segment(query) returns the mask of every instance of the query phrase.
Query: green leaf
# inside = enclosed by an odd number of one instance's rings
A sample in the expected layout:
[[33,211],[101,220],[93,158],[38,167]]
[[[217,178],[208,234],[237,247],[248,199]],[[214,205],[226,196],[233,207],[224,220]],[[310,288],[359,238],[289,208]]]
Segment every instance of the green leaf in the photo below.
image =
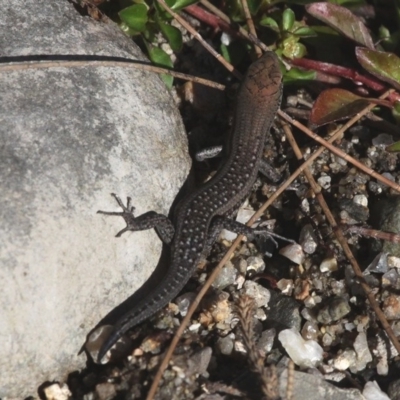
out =
[[119,26],[122,31],[129,36],[135,36],[140,34],[141,33],[129,27],[125,22],[121,22],[120,24],[119,22]]
[[148,20],[147,12],[148,10],[147,6],[143,4],[135,4],[120,11],[118,14],[122,21],[126,23],[127,26],[135,31],[142,32],[145,30],[146,24]]
[[273,30],[279,33],[280,31],[278,24],[273,18],[264,16],[259,22],[260,25],[263,26],[268,27]]
[[249,8],[251,15],[256,15],[258,11],[262,5],[264,1],[262,0],[247,0]]
[[311,37],[316,36],[316,32],[311,28],[307,26],[303,26],[294,30],[292,33],[299,37]]
[[159,26],[161,31],[165,37],[168,41],[173,51],[180,51],[182,47],[182,36],[180,30],[170,25],[163,22],[161,22],[157,17],[157,22]]
[[368,30],[361,20],[344,7],[324,2],[317,2],[306,6],[306,11],[316,18],[324,22],[344,35],[352,40],[369,48],[374,50],[374,44]]
[[317,72],[313,71],[307,71],[295,68],[291,68],[288,72],[284,74],[283,82],[286,83],[295,83],[299,81],[312,81],[316,79]]
[[385,150],[389,152],[400,152],[400,142],[396,142],[386,147]]
[[181,9],[197,2],[199,0],[166,0],[166,2],[171,9],[175,11],[177,11]]
[[397,125],[400,125],[400,101],[395,101],[393,106],[392,113],[392,114],[395,119],[397,123]]
[[357,47],[356,50],[356,55],[357,59],[364,69],[373,75],[384,81],[389,83],[399,90],[400,90],[400,58],[393,53],[370,50],[365,48]]
[[[149,45],[147,45],[148,52],[150,60],[156,65],[163,67],[171,68],[174,66],[170,57],[166,52],[161,49],[157,47],[153,47]],[[164,74],[160,74],[161,78],[170,90],[171,86],[172,88],[173,77],[170,75]]]
[[231,64],[232,64],[231,61],[229,52],[228,48],[225,44],[221,44],[220,47],[220,51],[224,59]]
[[295,21],[295,15],[293,11],[289,8],[288,8],[284,10],[282,17],[282,29],[285,31],[290,31],[292,28]]

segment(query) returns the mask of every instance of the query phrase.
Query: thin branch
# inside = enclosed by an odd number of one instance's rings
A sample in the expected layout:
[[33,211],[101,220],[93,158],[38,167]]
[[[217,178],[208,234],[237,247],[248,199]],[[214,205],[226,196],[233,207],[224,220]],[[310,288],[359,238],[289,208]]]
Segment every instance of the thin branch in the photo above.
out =
[[4,63],[4,58],[2,63],[0,63],[0,72],[11,72],[20,70],[54,68],[64,68],[85,67],[89,66],[94,67],[114,67],[131,68],[162,74],[168,74],[176,78],[194,82],[221,90],[225,90],[225,86],[209,80],[178,72],[148,64],[144,64],[135,60],[126,59],[125,61],[105,60],[97,60],[93,59],[89,60],[56,60],[56,59],[49,61],[31,61]]
[[[241,2],[245,16],[246,20],[246,23],[249,29],[250,34],[255,38],[257,38],[257,35],[253,20],[252,20],[247,0],[241,0]],[[256,46],[255,49],[258,58],[262,55],[261,49],[260,48]]]

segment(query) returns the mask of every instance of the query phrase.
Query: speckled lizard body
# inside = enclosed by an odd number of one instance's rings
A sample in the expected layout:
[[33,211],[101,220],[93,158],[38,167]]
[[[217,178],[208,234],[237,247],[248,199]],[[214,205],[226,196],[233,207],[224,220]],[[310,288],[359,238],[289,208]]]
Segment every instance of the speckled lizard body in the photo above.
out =
[[143,299],[117,322],[112,333],[103,344],[98,356],[98,361],[127,330],[148,318],[175,298],[192,275],[199,261],[209,249],[218,232],[224,227],[239,233],[248,234],[251,229],[226,217],[236,210],[249,194],[256,179],[264,148],[265,137],[269,130],[279,106],[282,92],[281,73],[277,57],[274,53],[268,52],[250,66],[239,90],[233,127],[228,147],[225,151],[226,156],[220,168],[211,179],[185,198],[177,205],[175,221],[171,222],[163,215],[153,212],[149,212],[138,217],[134,217],[129,198],[126,208],[119,199],[115,196],[123,212],[101,212],[110,215],[119,215],[125,219],[127,226],[117,236],[128,230],[134,231],[155,228],[164,242],[171,245],[171,257],[169,269],[164,279]]

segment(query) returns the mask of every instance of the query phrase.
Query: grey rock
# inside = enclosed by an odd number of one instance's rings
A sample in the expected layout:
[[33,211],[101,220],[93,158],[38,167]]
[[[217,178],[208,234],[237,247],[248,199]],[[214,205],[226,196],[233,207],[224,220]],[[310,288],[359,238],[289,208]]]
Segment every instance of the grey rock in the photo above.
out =
[[[400,233],[400,196],[395,197],[385,201],[380,202],[379,206],[377,206],[375,210],[378,214],[376,217],[379,221],[379,229],[385,232],[392,232],[398,234]],[[400,244],[389,241],[383,241],[383,245],[382,250],[385,253],[389,253],[390,255],[400,257]]]
[[267,318],[267,322],[269,327],[274,327],[279,331],[285,329],[293,328],[298,331],[300,331],[301,325],[301,317],[299,311],[299,303],[294,299],[290,297],[283,295],[277,294],[272,291],[271,294],[271,299],[268,305],[269,307]]
[[189,361],[188,370],[187,368],[186,374],[190,376],[199,374],[205,374],[211,359],[212,354],[212,350],[210,347],[206,347],[200,350],[193,354]]
[[223,289],[230,285],[234,284],[236,280],[238,273],[237,269],[233,266],[233,264],[229,262],[226,266],[222,268],[222,269],[216,278],[212,285],[214,288]]
[[225,337],[217,339],[217,348],[221,354],[226,355],[230,355],[232,352],[234,348],[234,338],[232,334]]
[[253,298],[257,307],[267,307],[269,301],[271,297],[271,292],[267,289],[255,282],[251,281],[246,281],[244,285],[244,287],[241,291],[241,293],[245,294]]
[[[87,334],[104,316],[139,288],[157,264],[161,245],[154,231],[126,234],[117,239],[113,236],[125,225],[122,219],[96,215],[96,210],[119,211],[109,192],[116,192],[122,197],[131,196],[139,214],[152,209],[162,213],[167,212],[188,171],[190,162],[186,152],[186,139],[180,116],[169,93],[158,76],[130,68],[90,66],[75,68],[66,65],[61,67],[7,71],[0,74],[0,169],[2,178],[0,208],[1,217],[0,316],[0,358],[2,362],[0,378],[0,397],[25,397],[36,394],[37,386],[46,381],[63,381],[68,373],[85,365],[86,357],[78,354]],[[69,1],[0,0],[0,24],[3,28],[0,37],[1,56],[91,54],[144,60],[137,47],[113,24],[104,24],[80,15]]]
[[[293,387],[292,385],[293,400],[322,400],[320,399],[329,400],[364,400],[364,398],[358,389],[344,389],[338,388],[329,383],[319,376],[309,374],[297,371],[293,371]],[[285,398],[287,387],[287,370],[284,370],[279,377],[279,391],[282,398]]]
[[334,297],[328,300],[330,301],[326,305],[319,310],[317,318],[318,322],[326,324],[336,321],[348,314],[351,310],[350,306],[346,299],[339,297]]
[[400,379],[396,379],[389,384],[388,390],[388,394],[391,400],[400,400]]

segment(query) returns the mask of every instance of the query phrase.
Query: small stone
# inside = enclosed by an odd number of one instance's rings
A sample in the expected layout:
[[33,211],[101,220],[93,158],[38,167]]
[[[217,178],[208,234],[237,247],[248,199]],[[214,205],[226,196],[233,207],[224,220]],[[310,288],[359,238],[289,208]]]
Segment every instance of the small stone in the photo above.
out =
[[193,323],[195,324],[191,324],[188,328],[189,331],[192,332],[198,332],[201,327],[201,324],[199,323]]
[[211,359],[212,354],[212,350],[210,347],[206,347],[193,354],[190,358],[188,362],[188,367],[185,372],[187,376],[200,375],[206,373],[209,364]]
[[394,256],[388,255],[387,260],[389,269],[390,268],[395,268],[400,269],[400,258]]
[[400,400],[400,379],[394,379],[389,385],[388,390],[388,394],[391,400]]
[[340,382],[348,376],[344,373],[338,372],[331,372],[333,373],[325,374],[324,375],[324,380],[336,382]]
[[234,348],[237,353],[246,354],[247,352],[247,351],[244,345],[241,341],[235,341],[234,344]]
[[314,307],[318,304],[321,303],[322,300],[320,296],[312,295],[310,296],[308,296],[305,300],[304,298],[304,303],[305,307],[309,308],[313,308]]
[[162,332],[149,335],[143,340],[140,346],[141,350],[146,353],[157,354],[159,353],[161,349],[161,345],[163,344],[166,339],[166,333],[162,331]]
[[358,204],[364,207],[367,207],[368,205],[368,198],[364,195],[355,195],[353,199],[353,202],[356,204]]
[[400,319],[400,297],[396,295],[390,295],[384,300],[383,304],[382,309],[387,319],[392,320]]
[[46,399],[47,400],[68,400],[72,394],[69,390],[68,386],[69,385],[65,384],[60,385],[59,383],[55,383],[48,386],[43,389]]
[[370,321],[370,319],[368,315],[359,315],[355,318],[354,323],[357,327],[357,331],[359,332],[363,332],[366,331]]
[[323,350],[320,345],[316,342],[312,340],[304,340],[298,332],[293,329],[285,329],[279,333],[278,338],[282,345],[285,349],[288,354],[295,364],[301,367],[305,367],[310,368],[315,367],[322,362],[323,356]]
[[271,292],[272,295],[269,304],[269,309],[267,319],[270,327],[275,327],[277,330],[283,327],[288,328],[293,328],[297,331],[300,331],[301,327],[301,317],[299,311],[299,303],[292,298],[275,292]]
[[376,381],[370,381],[365,384],[362,394],[366,400],[390,400],[390,399],[380,388]]
[[391,269],[384,274],[383,273],[381,283],[382,281],[382,287],[389,287],[392,289],[399,289],[400,283],[400,276],[396,269]]
[[326,324],[330,324],[331,322],[336,321],[348,314],[351,310],[349,303],[345,299],[341,297],[335,297],[330,299],[327,305],[323,307],[323,308],[319,310],[317,318],[318,322]]
[[388,371],[388,351],[387,346],[386,339],[387,338],[383,339],[382,335],[377,335],[376,339],[377,341],[376,346],[373,350],[373,353],[375,357],[378,361],[376,368],[377,368],[377,373],[384,376],[387,375]]
[[281,249],[278,253],[292,261],[294,263],[299,265],[303,263],[304,262],[305,256],[302,247],[298,244],[289,244]]
[[376,273],[384,273],[388,271],[388,264],[387,259],[388,253],[384,253],[382,252],[378,254],[368,266],[362,274],[367,275],[371,272]]
[[233,267],[232,263],[228,262],[222,269],[215,280],[212,285],[215,288],[221,289],[222,290],[228,286],[234,284],[236,280],[238,272],[234,266]]
[[219,338],[217,341],[217,348],[221,354],[226,355],[231,355],[234,348],[234,345],[235,335],[232,333],[223,338]]
[[321,174],[321,178],[320,176],[317,181],[320,186],[324,189],[326,190],[330,188],[331,184],[331,178],[329,175]]
[[306,214],[309,214],[310,210],[310,205],[308,199],[304,198],[301,202],[300,206],[302,211]]
[[278,289],[280,289],[282,293],[289,296],[291,295],[294,288],[294,283],[292,279],[282,279],[278,281],[277,284]]
[[336,369],[340,371],[344,371],[351,367],[351,366],[355,365],[357,356],[355,351],[348,349],[339,354],[335,357],[333,361],[333,365]]
[[301,334],[304,340],[317,340],[319,333],[318,324],[313,321],[306,321],[301,331]]
[[193,292],[187,292],[180,296],[175,299],[174,302],[178,307],[179,312],[183,317],[186,316],[188,309],[193,301],[197,295]]
[[248,268],[247,266],[247,271],[253,270],[256,273],[260,273],[264,271],[265,269],[265,264],[262,258],[253,256],[252,256],[247,259]]
[[311,224],[306,224],[302,229],[300,233],[299,239],[299,243],[306,254],[313,254],[317,248],[318,245],[317,238],[314,232],[314,229]]
[[238,275],[237,280],[236,278],[235,284],[238,290],[242,289],[245,282],[246,282],[246,278],[242,275]]
[[360,371],[364,370],[367,364],[372,361],[372,356],[369,349],[365,332],[360,332],[356,338],[356,339],[353,345],[357,355],[357,358],[355,367],[355,371]]
[[307,321],[313,321],[315,320],[315,316],[313,310],[312,310],[308,308],[303,308],[301,311],[301,316]]
[[297,279],[295,282],[295,289],[294,287],[295,298],[298,300],[303,300],[310,296],[310,283],[308,280],[302,279]]
[[325,258],[320,265],[320,271],[324,273],[325,272],[330,272],[337,271],[338,267],[336,258],[332,257],[328,257],[330,258]]
[[115,385],[111,383],[101,383],[97,385],[96,386],[95,390],[97,397],[98,400],[109,400],[113,399],[116,395],[117,393],[115,387]]
[[333,341],[333,337],[328,333],[325,333],[322,337],[322,343],[324,347],[328,347],[332,345]]
[[271,297],[270,291],[257,283],[252,281],[247,281],[244,285],[243,294],[249,295],[251,297],[255,300],[257,308],[258,307],[267,307],[269,301]]
[[243,258],[239,257],[241,258],[236,258],[233,260],[233,264],[234,266],[238,271],[241,275],[245,275],[247,271],[247,265],[248,267],[247,261]]
[[353,331],[356,327],[354,323],[350,322],[348,322],[344,324],[345,330],[349,332]]
[[257,343],[257,348],[266,354],[267,354],[271,351],[276,335],[276,330],[274,328],[263,331],[260,338]]

